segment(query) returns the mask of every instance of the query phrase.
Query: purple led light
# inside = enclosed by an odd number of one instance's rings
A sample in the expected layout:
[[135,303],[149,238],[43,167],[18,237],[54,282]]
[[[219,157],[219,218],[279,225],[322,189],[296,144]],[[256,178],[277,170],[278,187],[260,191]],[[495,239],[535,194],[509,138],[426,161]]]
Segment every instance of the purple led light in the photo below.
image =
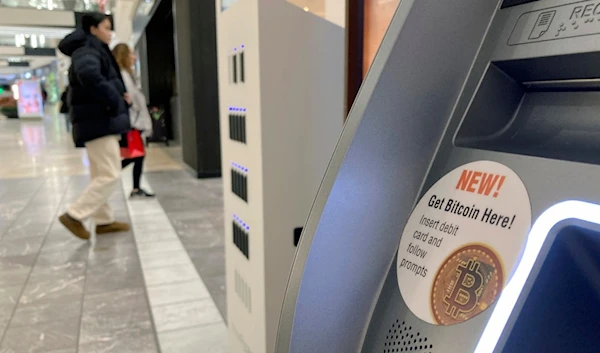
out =
[[249,225],[244,222],[235,214],[233,214],[233,218],[238,224],[239,225],[246,230],[249,231],[250,229]]
[[246,173],[250,170],[249,169],[242,166],[234,162],[231,162],[231,165],[237,169],[243,172],[247,172]]

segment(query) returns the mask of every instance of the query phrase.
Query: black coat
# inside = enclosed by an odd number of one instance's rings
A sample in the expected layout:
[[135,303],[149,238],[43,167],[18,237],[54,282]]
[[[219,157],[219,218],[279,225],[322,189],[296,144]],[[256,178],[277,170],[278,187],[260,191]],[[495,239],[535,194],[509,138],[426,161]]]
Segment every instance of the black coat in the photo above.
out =
[[71,57],[71,67],[69,71],[69,85],[68,102],[73,130],[73,138],[77,147],[83,147],[85,143],[95,139],[111,135],[122,135],[130,130],[129,108],[123,97],[126,90],[117,64],[107,45],[103,43],[92,35],[85,33],[81,30],[77,30],[61,41],[58,49],[64,54]]

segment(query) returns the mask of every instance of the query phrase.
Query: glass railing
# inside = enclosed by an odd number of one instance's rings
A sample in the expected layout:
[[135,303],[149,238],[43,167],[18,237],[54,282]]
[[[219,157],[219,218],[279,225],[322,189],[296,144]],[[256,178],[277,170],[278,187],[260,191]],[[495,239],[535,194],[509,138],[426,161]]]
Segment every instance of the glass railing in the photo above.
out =
[[0,0],[0,7],[9,7],[32,8],[43,10],[54,10],[71,11],[86,12],[90,11],[111,12],[113,10],[116,0]]

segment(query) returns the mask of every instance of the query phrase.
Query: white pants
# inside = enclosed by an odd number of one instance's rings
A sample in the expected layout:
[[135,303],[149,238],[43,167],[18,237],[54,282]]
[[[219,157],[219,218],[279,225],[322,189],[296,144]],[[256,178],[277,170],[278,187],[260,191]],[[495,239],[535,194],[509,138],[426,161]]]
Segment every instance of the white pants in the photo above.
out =
[[111,196],[118,186],[121,174],[121,162],[119,140],[120,136],[108,136],[93,140],[85,144],[90,165],[90,170],[91,182],[78,200],[69,207],[67,212],[73,218],[80,221],[84,221],[92,217],[97,225],[106,225],[114,222],[114,213],[108,203]]

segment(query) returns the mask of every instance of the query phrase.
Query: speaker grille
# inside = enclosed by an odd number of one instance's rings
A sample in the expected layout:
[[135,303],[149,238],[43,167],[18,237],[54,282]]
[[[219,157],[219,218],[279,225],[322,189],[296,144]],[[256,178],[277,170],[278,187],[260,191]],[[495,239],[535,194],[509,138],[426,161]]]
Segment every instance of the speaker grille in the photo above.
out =
[[429,342],[427,337],[424,337],[421,333],[414,330],[412,326],[406,324],[404,321],[396,320],[391,326],[386,336],[382,353],[411,352],[432,353],[433,345]]

